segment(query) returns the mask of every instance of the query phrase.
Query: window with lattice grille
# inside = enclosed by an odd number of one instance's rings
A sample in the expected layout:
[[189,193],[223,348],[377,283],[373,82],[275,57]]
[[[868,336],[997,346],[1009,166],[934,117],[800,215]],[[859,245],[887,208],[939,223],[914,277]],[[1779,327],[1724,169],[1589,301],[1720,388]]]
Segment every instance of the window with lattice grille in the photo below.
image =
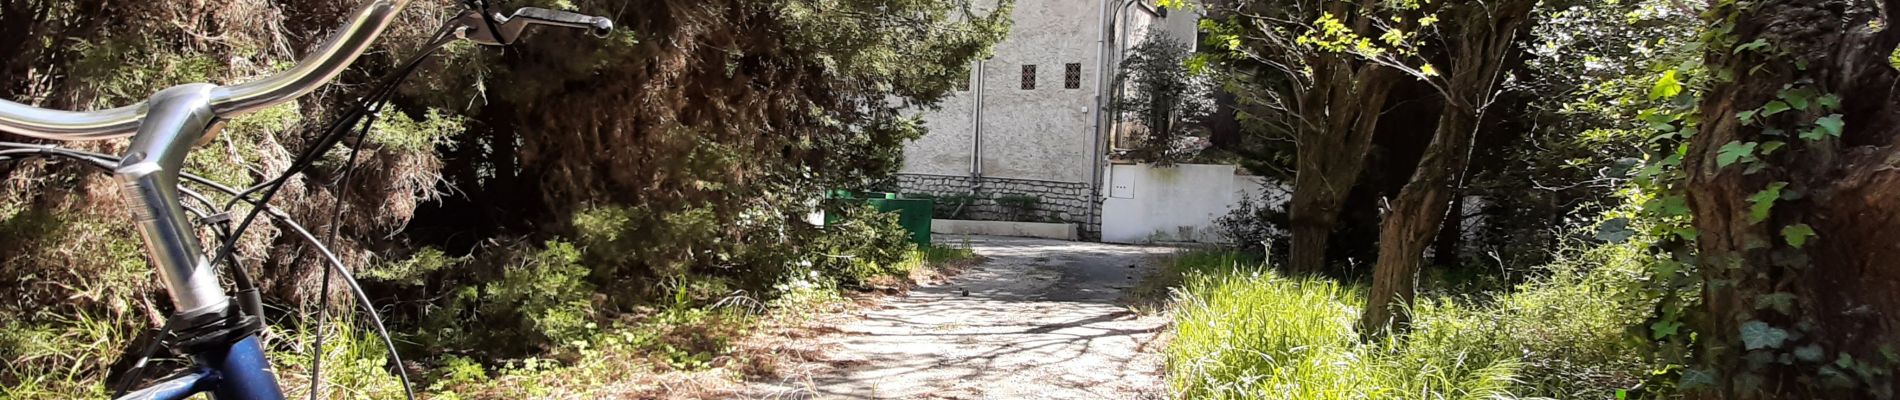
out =
[[1082,77],[1081,74],[1081,63],[1067,63],[1065,70],[1065,89],[1077,89],[1081,88]]
[[1034,90],[1036,87],[1036,81],[1037,65],[1022,65],[1021,88],[1023,90]]

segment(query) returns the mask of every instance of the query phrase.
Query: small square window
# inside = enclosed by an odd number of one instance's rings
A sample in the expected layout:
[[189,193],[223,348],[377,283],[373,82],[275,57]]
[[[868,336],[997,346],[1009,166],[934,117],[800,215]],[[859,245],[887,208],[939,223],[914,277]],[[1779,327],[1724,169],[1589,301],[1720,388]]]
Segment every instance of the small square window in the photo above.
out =
[[1081,63],[1068,63],[1065,67],[1065,89],[1077,89],[1081,88],[1081,83],[1082,79],[1081,74]]
[[1037,65],[1022,65],[1021,88],[1023,90],[1034,90],[1036,87],[1036,79]]

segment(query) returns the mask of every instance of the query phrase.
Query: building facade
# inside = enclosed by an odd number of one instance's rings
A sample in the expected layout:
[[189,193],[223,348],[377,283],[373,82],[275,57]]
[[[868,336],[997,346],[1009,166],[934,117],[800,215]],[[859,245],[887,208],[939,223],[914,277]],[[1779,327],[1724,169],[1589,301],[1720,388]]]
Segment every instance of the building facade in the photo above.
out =
[[898,192],[936,196],[943,202],[954,202],[951,218],[1074,223],[1084,239],[1100,239],[1106,135],[1114,121],[1102,112],[1121,54],[1156,25],[1191,43],[1196,34],[1197,14],[1180,10],[1157,10],[1150,0],[1022,0],[1015,2],[1011,35],[995,47],[994,57],[974,63],[968,83],[941,104],[940,109],[923,112],[929,134],[905,147],[905,164],[893,185]]

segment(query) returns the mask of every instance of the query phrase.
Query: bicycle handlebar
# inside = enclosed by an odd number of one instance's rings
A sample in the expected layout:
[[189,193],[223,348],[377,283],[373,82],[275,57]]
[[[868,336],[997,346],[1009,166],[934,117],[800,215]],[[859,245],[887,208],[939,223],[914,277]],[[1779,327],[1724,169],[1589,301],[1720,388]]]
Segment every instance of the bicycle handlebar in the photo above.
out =
[[[368,48],[396,16],[412,0],[369,0],[340,28],[338,33],[316,51],[306,56],[293,68],[257,80],[236,85],[218,87],[211,91],[212,110],[220,117],[232,117],[289,101],[309,93],[337,76]],[[128,106],[96,111],[78,112],[45,109],[0,99],[0,131],[36,138],[61,141],[102,140],[132,136],[147,113],[148,105],[144,102]]]

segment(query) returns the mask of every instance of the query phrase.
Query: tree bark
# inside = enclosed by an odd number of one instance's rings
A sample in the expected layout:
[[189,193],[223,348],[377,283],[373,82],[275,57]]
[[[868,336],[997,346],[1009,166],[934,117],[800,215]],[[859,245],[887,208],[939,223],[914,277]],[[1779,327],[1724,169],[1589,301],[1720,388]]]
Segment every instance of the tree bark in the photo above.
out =
[[1375,265],[1372,288],[1361,323],[1370,332],[1379,333],[1391,326],[1402,326],[1409,322],[1408,313],[1401,309],[1410,306],[1415,296],[1416,281],[1423,262],[1423,253],[1444,220],[1451,201],[1457,192],[1466,166],[1478,119],[1476,110],[1455,110],[1448,106],[1447,112],[1440,119],[1434,139],[1429,145],[1418,169],[1393,203],[1381,225],[1379,257]]
[[[1700,103],[1701,125],[1683,161],[1688,203],[1699,235],[1695,241],[1704,315],[1689,321],[1697,336],[1697,373],[1707,374],[1714,386],[1701,388],[1696,397],[1713,399],[1796,398],[1890,398],[1894,396],[1895,355],[1900,342],[1900,269],[1892,265],[1900,256],[1900,100],[1893,89],[1900,81],[1888,58],[1900,40],[1900,30],[1870,28],[1870,21],[1900,21],[1900,9],[1870,1],[1828,2],[1767,1],[1745,7],[1724,4],[1708,14],[1731,26],[1734,43],[1766,42],[1770,51],[1748,51],[1710,45],[1705,63],[1714,71],[1733,71],[1736,77],[1714,85]],[[1810,85],[1841,100],[1838,108],[1811,106],[1743,122],[1738,115],[1782,98],[1785,85]],[[1785,140],[1784,149],[1725,165],[1717,159],[1730,143],[1763,143]],[[1769,126],[1799,132],[1832,115],[1845,124],[1839,136],[1808,140],[1764,130]],[[1782,188],[1765,218],[1754,218],[1755,195],[1773,187]],[[1785,232],[1805,226],[1815,234],[1799,246]],[[1764,358],[1786,362],[1753,363],[1747,360]]]
[[1301,131],[1297,152],[1297,168],[1289,212],[1293,238],[1291,271],[1304,274],[1318,273],[1326,267],[1327,243],[1338,222],[1341,209],[1363,171],[1376,129],[1390,91],[1401,76],[1397,71],[1369,63],[1356,66],[1340,56],[1331,68],[1339,71],[1328,75],[1331,79],[1320,82],[1326,86],[1309,92],[1305,102],[1310,105],[1301,116],[1306,122]]
[[1484,110],[1495,96],[1494,89],[1502,79],[1502,71],[1515,45],[1515,38],[1526,26],[1534,0],[1505,0],[1489,3],[1465,3],[1453,5],[1443,13],[1456,17],[1456,33],[1446,41],[1450,68],[1447,77],[1439,86],[1447,100],[1433,137],[1410,180],[1401,190],[1382,221],[1379,256],[1375,265],[1373,285],[1360,323],[1367,333],[1378,336],[1393,327],[1404,327],[1409,321],[1409,309],[1415,296],[1417,277],[1422,266],[1424,251],[1440,228],[1452,200],[1460,189]]

